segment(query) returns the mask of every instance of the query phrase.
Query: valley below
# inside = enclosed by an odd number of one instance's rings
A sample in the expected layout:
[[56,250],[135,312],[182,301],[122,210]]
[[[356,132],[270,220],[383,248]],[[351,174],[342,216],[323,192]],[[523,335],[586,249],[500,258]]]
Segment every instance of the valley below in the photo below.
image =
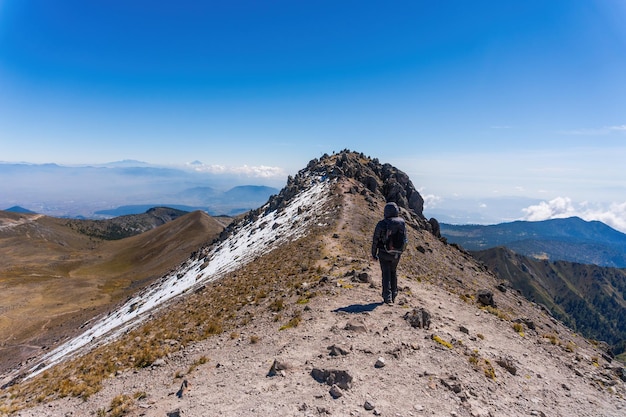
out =
[[0,271],[0,370],[5,371],[31,357],[42,353],[82,331],[96,317],[107,313],[117,304],[163,275],[184,260],[201,245],[217,236],[225,226],[224,219],[215,219],[201,212],[190,213],[167,224],[124,239],[108,240],[93,237],[76,230],[77,221],[35,215],[0,212],[0,250],[3,260]]

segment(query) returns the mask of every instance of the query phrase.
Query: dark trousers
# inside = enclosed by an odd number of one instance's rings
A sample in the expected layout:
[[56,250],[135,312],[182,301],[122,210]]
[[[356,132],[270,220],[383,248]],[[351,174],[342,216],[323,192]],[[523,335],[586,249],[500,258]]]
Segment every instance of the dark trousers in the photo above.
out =
[[399,262],[400,257],[384,256],[379,256],[379,261],[381,269],[382,279],[382,297],[385,302],[394,302],[398,292],[397,285],[397,274],[396,270]]

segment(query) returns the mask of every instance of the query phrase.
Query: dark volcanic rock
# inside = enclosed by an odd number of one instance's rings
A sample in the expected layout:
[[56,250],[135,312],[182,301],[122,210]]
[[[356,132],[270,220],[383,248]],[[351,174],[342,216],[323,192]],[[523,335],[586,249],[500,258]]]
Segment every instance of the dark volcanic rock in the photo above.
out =
[[311,375],[317,382],[329,384],[330,386],[335,385],[342,389],[347,390],[351,388],[352,384],[352,377],[347,371],[339,370],[327,370],[315,368],[311,371]]
[[423,308],[416,308],[409,312],[404,315],[404,319],[407,320],[412,327],[416,328],[420,328],[429,329],[431,322],[431,316],[429,312]]

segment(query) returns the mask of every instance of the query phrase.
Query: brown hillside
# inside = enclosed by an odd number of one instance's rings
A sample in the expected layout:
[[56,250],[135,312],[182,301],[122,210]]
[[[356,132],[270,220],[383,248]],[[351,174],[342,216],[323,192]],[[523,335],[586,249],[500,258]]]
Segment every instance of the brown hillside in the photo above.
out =
[[68,226],[66,220],[38,215],[30,215],[1,212],[0,217],[0,255],[3,261],[0,267],[0,370],[4,370],[80,331],[81,325],[170,270],[184,260],[198,247],[219,235],[225,225],[203,212],[193,212],[149,231],[133,237],[114,241],[104,241],[87,236]]
[[[79,355],[35,377],[6,388],[3,405],[6,413],[28,404],[29,408],[12,414],[23,416],[97,415],[102,416],[249,416],[288,415],[292,416],[349,415],[493,417],[498,416],[622,416],[626,410],[624,369],[607,358],[603,352],[517,293],[502,285],[464,252],[445,244],[425,229],[422,217],[403,210],[409,226],[410,243],[401,261],[399,272],[401,292],[394,306],[381,304],[379,267],[367,258],[371,233],[385,203],[381,188],[339,174],[321,210],[301,213],[311,222],[308,233],[201,287],[151,313],[151,318],[119,339]],[[430,327],[414,329],[404,317],[422,307],[430,314]],[[298,196],[298,181],[309,178],[312,171],[303,171],[280,201],[271,202],[279,210],[289,205],[287,194]],[[495,302],[488,306],[478,301],[481,290],[490,291]],[[321,163],[332,166],[340,156],[326,157]],[[346,157],[371,161],[350,152]]]
[[121,239],[139,234],[160,226],[187,214],[189,212],[166,207],[154,207],[141,214],[126,215],[120,216],[105,220],[81,220],[67,219],[67,225],[83,234],[99,239],[110,240],[114,240]]
[[551,262],[523,256],[503,247],[499,247],[471,253],[482,262],[501,279],[520,291],[529,299],[545,306],[557,317],[587,337],[609,343],[616,355],[623,353],[626,345],[626,274],[626,270],[622,269],[562,261]]

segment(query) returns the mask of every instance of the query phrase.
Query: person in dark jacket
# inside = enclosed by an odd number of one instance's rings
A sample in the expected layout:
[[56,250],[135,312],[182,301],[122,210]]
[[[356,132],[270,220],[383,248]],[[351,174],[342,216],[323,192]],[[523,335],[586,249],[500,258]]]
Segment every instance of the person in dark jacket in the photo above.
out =
[[384,245],[387,231],[391,227],[401,227],[405,234],[405,222],[399,215],[399,210],[397,204],[389,201],[384,208],[384,219],[378,222],[375,228],[372,240],[371,250],[371,254],[374,260],[378,260],[380,264],[382,277],[382,296],[385,303],[390,304],[394,302],[398,292],[397,285],[397,274],[396,270],[400,259],[400,253],[396,252],[392,253],[388,252]]

